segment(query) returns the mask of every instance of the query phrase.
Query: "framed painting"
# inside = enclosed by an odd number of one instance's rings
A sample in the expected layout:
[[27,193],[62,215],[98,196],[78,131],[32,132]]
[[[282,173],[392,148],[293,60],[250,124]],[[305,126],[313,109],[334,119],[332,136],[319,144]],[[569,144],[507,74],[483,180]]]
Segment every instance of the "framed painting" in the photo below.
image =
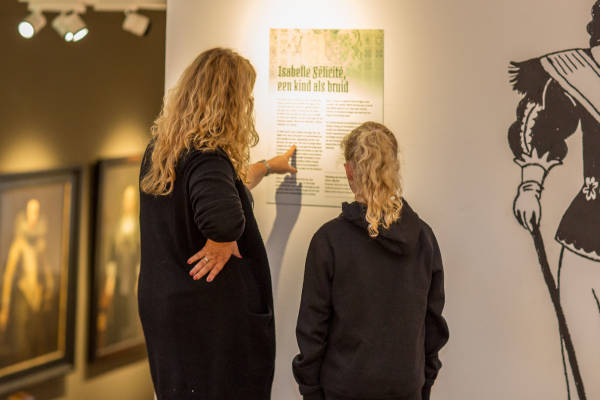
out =
[[141,156],[101,160],[95,165],[92,201],[92,260],[90,340],[89,357],[90,361],[97,361],[104,358],[126,353],[130,354],[144,352],[144,339],[138,314],[137,295],[137,285],[140,263],[139,194],[138,185]]
[[18,387],[28,381],[38,380],[43,376],[55,376],[70,370],[73,364],[74,342],[74,323],[79,213],[79,194],[81,169],[75,168],[22,174],[0,175],[0,393]]

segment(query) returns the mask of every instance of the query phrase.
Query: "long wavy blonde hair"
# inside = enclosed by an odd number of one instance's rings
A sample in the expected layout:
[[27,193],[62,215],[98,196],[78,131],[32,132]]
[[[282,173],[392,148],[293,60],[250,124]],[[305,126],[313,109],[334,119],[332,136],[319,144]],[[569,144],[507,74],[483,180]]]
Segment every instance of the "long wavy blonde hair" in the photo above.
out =
[[250,148],[258,143],[258,135],[255,128],[254,115],[254,103],[252,92],[257,73],[248,60],[231,50],[220,48],[213,48],[202,53],[188,66],[181,76],[176,86],[169,91],[160,114],[152,126],[153,146],[150,166],[140,182],[141,190],[148,194],[161,195],[168,195],[173,189],[176,165],[181,156],[188,150],[213,151],[220,148],[227,153],[239,178],[246,180]]
[[342,144],[345,160],[350,163],[353,170],[353,187],[356,197],[367,204],[366,218],[368,225],[368,232],[371,237],[377,237],[381,226],[387,229],[393,223],[399,219],[402,206],[402,188],[400,178],[400,163],[398,157],[398,145],[393,133],[383,125],[375,122],[365,122],[354,130],[343,139]]

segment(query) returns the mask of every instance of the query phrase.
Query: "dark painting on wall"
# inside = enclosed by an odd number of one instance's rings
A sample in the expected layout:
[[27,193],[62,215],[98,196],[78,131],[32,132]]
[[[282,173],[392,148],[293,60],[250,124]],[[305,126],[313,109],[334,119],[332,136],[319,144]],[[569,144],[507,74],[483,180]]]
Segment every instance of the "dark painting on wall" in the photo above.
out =
[[95,361],[108,357],[131,352],[140,352],[144,346],[144,339],[138,315],[137,296],[137,281],[140,263],[139,196],[138,181],[141,157],[135,157],[101,160],[95,165],[93,202],[92,209],[92,273],[92,290],[90,334],[90,360]]
[[[508,137],[516,162],[522,169],[522,177],[514,202],[514,214],[519,223],[531,233],[542,272],[557,319],[560,336],[567,398],[583,400],[600,398],[600,382],[597,378],[600,367],[600,194],[599,190],[600,172],[600,0],[592,5],[592,18],[586,27],[590,36],[589,46],[558,51],[519,62],[512,62],[510,68],[512,86],[522,97],[517,109],[517,120],[510,126]],[[570,206],[565,209],[554,238],[561,247],[555,279],[551,266],[554,260],[548,257],[540,229],[542,220],[544,184],[551,176],[551,171],[561,165],[570,151],[583,151],[583,176],[575,178],[581,181],[581,188],[574,194]],[[569,148],[567,138],[581,131],[583,149]]]
[[73,362],[75,286],[80,169],[69,169],[24,174],[0,175],[0,392],[8,390],[33,375],[50,374],[52,370],[68,370]]

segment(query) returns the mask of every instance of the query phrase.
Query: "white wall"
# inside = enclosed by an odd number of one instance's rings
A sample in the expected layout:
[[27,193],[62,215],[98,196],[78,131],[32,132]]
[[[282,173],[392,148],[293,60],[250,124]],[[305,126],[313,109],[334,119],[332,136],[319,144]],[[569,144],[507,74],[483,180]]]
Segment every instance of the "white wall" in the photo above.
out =
[[[385,124],[396,133],[403,151],[406,198],[437,233],[445,262],[447,301],[446,316],[450,324],[451,340],[441,354],[444,366],[434,389],[435,399],[566,399],[556,320],[529,235],[513,220],[511,206],[521,176],[507,145],[507,129],[514,118],[518,98],[508,85],[507,62],[535,57],[550,51],[587,46],[586,26],[593,0],[508,0],[498,1],[466,0],[443,1],[429,0],[306,0],[302,1],[260,0],[168,1],[167,32],[166,88],[170,88],[188,63],[201,51],[216,46],[232,47],[248,58],[259,72],[255,88],[257,122],[262,142],[253,150],[253,159],[268,158],[274,135],[268,124],[268,40],[269,28],[380,28],[385,30]],[[297,350],[294,333],[302,281],[305,253],[311,236],[322,223],[338,214],[339,209],[303,208],[293,230],[281,266],[275,295],[278,350],[276,379],[272,395],[275,400],[300,398],[289,366]],[[552,239],[560,216],[581,185],[580,134],[569,140],[570,153],[564,165],[551,172],[544,195],[544,230],[551,260],[556,261],[558,248]],[[256,214],[266,242],[275,217],[275,206],[266,204],[266,185],[255,190]]]

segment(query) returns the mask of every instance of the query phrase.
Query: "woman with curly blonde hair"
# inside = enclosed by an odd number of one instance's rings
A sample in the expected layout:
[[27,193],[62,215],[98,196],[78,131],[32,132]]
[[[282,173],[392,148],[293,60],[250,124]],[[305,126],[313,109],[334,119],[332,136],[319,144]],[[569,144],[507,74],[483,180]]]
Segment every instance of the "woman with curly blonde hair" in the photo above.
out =
[[266,251],[252,211],[252,200],[248,189],[253,187],[268,173],[297,172],[289,164],[294,146],[284,155],[249,165],[249,149],[259,141],[254,122],[252,92],[256,74],[250,62],[231,50],[216,48],[201,53],[184,72],[176,86],[169,92],[163,108],[152,129],[153,137],[145,153],[140,174],[140,192],[141,263],[138,290],[140,316],[145,335],[152,378],[158,399],[249,400],[269,400],[274,368],[274,329],[271,281]]
[[398,145],[393,133],[380,123],[366,122],[354,130],[343,140],[346,174],[356,202],[343,204],[341,215],[321,227],[311,241],[306,261],[304,283],[296,333],[300,352],[293,361],[294,374],[305,400],[385,399],[390,400],[428,400],[430,391],[441,365],[437,354],[448,338],[447,324],[441,314],[444,304],[443,271],[439,248],[431,228],[418,217],[403,198],[399,174]]

